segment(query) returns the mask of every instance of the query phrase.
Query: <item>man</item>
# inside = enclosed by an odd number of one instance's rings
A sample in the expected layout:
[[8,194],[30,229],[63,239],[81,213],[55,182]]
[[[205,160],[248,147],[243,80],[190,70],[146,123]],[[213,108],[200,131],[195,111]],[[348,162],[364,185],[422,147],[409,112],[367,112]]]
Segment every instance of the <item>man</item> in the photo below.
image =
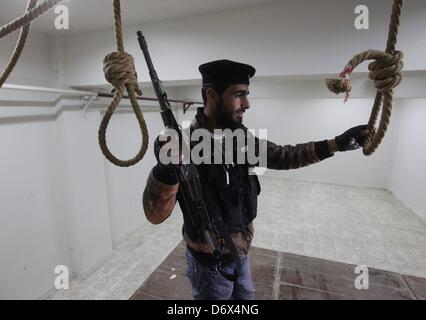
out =
[[[239,277],[234,282],[221,275],[215,267],[216,261],[209,246],[199,236],[199,226],[194,226],[192,221],[188,217],[188,210],[183,200],[178,181],[171,167],[159,162],[150,173],[143,196],[143,205],[146,217],[152,224],[159,224],[169,217],[177,200],[181,207],[184,217],[183,236],[187,245],[187,275],[192,285],[192,291],[194,299],[254,299],[255,291],[251,278],[248,254],[254,231],[252,222],[257,215],[257,197],[260,192],[260,186],[256,175],[248,175],[248,164],[202,164],[197,166],[203,186],[203,196],[210,214],[216,214],[226,226],[226,231],[232,240],[232,244],[227,244],[224,237],[220,239],[224,247],[225,256],[223,270],[228,274],[235,274]],[[191,126],[192,130],[203,128],[210,131],[214,140],[213,130],[218,129],[232,129],[245,128],[242,124],[244,112],[250,107],[247,97],[249,93],[249,79],[255,75],[255,69],[248,65],[227,60],[217,60],[199,66],[203,81],[202,92],[204,107],[199,108]],[[266,140],[267,168],[274,169],[293,169],[319,162],[334,155],[336,151],[355,150],[363,144],[367,134],[366,126],[357,126],[334,139],[301,144],[281,146]],[[157,137],[155,144],[155,153],[158,161],[161,147],[176,148],[171,142],[162,145]],[[232,256],[232,247],[236,249],[240,260]]]

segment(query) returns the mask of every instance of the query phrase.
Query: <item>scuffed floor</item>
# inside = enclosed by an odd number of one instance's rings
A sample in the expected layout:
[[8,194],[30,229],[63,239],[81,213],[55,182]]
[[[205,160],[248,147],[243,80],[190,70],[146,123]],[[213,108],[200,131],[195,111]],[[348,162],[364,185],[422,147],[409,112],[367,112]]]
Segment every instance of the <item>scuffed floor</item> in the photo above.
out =
[[[255,221],[255,236],[253,245],[257,247],[292,254],[357,265],[366,265],[370,268],[392,271],[397,274],[403,274],[426,278],[426,223],[386,190],[367,188],[349,187],[318,183],[291,181],[266,177],[261,177],[262,192],[259,201],[258,217]],[[70,282],[70,289],[53,293],[47,299],[129,299],[166,258],[181,241],[181,228],[182,220],[180,210],[176,209],[172,216],[159,226],[145,225],[132,235],[117,248],[108,262],[86,279],[76,279]],[[298,288],[295,297],[300,297]]]
[[[407,300],[426,299],[426,279],[414,277],[376,269],[368,268],[368,278],[363,279],[366,287],[357,289],[355,284],[359,274],[354,272],[357,266],[353,265],[314,258],[253,247],[250,253],[250,260],[252,276],[256,292],[256,300],[347,300],[352,299],[375,300]],[[190,283],[186,277],[186,262],[184,257],[185,245],[181,242],[130,299],[135,300],[181,300],[192,299]],[[365,268],[363,272],[367,272]]]

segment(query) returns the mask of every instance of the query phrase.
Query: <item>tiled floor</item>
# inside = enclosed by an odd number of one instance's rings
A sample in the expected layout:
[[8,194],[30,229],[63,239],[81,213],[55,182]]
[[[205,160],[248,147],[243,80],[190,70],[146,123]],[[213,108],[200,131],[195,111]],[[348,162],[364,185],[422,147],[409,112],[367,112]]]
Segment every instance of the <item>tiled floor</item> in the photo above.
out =
[[399,273],[415,275],[426,278],[426,223],[393,195],[381,189],[341,186],[328,184],[285,180],[277,178],[261,177],[262,192],[259,201],[258,215],[255,221],[256,232],[253,245],[257,247],[359,265],[363,264],[374,268],[387,270]]
[[[354,273],[356,265],[347,264],[257,248],[251,248],[250,259],[253,279],[256,289],[256,300],[342,300],[354,299],[405,300],[426,299],[426,279],[412,277],[375,269],[368,269],[369,288],[360,290],[355,288],[355,280],[359,275]],[[183,300],[192,299],[190,283],[185,274],[186,266],[184,251],[186,246],[181,242],[136,292],[132,295],[131,300],[138,300],[175,299]]]
[[[255,221],[255,234],[253,246],[287,253],[358,265],[366,265],[370,268],[379,269],[426,278],[426,223],[391,194],[384,190],[368,188],[347,187],[327,184],[284,180],[261,176],[262,193],[259,198],[258,216]],[[163,223],[157,226],[146,224],[129,237],[117,248],[108,262],[87,278],[71,280],[70,290],[51,293],[47,299],[128,299],[173,250],[181,240],[181,229],[182,221],[180,209],[176,208],[172,216]],[[407,278],[407,284],[413,279]]]

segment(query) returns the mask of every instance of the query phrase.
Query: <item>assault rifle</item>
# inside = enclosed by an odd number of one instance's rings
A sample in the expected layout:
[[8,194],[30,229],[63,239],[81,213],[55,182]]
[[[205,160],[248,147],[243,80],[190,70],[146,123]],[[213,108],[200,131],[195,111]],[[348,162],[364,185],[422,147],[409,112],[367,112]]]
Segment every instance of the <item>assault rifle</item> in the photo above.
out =
[[[237,275],[229,274],[222,270],[221,265],[221,260],[223,256],[217,240],[222,232],[218,232],[216,226],[213,222],[207,210],[202,193],[202,189],[198,172],[194,164],[181,163],[172,166],[179,183],[185,204],[189,211],[189,215],[193,225],[200,228],[200,234],[208,245],[212,251],[214,256],[217,260],[216,268],[220,274],[230,281],[236,281]],[[144,55],[147,65],[154,90],[159,101],[161,112],[161,117],[166,128],[175,130],[178,133],[180,146],[182,146],[182,131],[174,116],[165,91],[163,87],[162,83],[158,77],[149,53],[146,41],[141,31],[138,31],[137,34],[140,47]],[[232,241],[229,236],[225,236],[225,241]]]

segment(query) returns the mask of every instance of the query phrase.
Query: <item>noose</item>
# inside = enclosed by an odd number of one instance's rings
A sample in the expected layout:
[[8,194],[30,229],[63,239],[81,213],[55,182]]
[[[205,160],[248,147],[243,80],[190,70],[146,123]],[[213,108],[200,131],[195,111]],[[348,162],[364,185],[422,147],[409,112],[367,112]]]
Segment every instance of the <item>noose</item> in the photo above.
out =
[[[137,74],[135,70],[133,57],[124,51],[124,45],[121,18],[120,0],[113,0],[114,12],[115,32],[117,51],[109,54],[104,58],[103,64],[103,68],[106,80],[114,86],[113,92],[114,96],[101,122],[98,134],[99,145],[103,153],[108,160],[114,164],[121,167],[129,167],[139,162],[144,156],[148,147],[149,136],[145,120],[138,104],[136,95],[143,95],[137,83]],[[142,135],[142,143],[139,151],[132,159],[126,160],[121,160],[114,156],[108,148],[106,141],[106,131],[110,120],[113,114],[123,97],[124,90],[126,90],[130,99],[132,107],[136,116]]]
[[[374,50],[368,50],[354,56],[348,63],[337,79],[326,79],[328,89],[336,94],[345,92],[346,95],[345,100],[346,101],[351,90],[349,76],[358,65],[366,60],[376,60],[368,65],[369,78],[374,81],[377,92],[368,124],[368,129],[369,133],[363,148],[363,153],[367,156],[372,154],[377,148],[384,137],[390,122],[393,98],[393,89],[401,82],[402,78],[401,71],[403,67],[403,53],[395,50],[397,41],[398,30],[403,2],[403,0],[394,0],[389,28],[387,43],[385,52]],[[381,118],[377,132],[375,126],[381,110]]]
[[[143,95],[137,84],[137,75],[135,71],[133,57],[124,51],[123,34],[122,29],[120,4],[120,0],[113,0],[117,51],[107,55],[104,60],[104,70],[106,79],[114,86],[114,97],[106,112],[99,129],[98,138],[101,149],[106,158],[113,163],[119,166],[125,167],[133,165],[140,161],[143,157],[147,150],[149,137],[145,121],[136,99],[136,94]],[[109,150],[106,143],[106,130],[113,113],[122,99],[124,90],[126,89],[130,98],[131,103],[139,124],[142,134],[142,144],[140,150],[135,157],[129,160],[121,160],[115,157]],[[12,55],[7,64],[4,70],[0,75],[0,89],[8,78],[15,67],[21,55],[26,43],[30,28],[31,22],[63,0],[46,0],[42,3],[37,5],[38,0],[29,0],[27,6],[25,14],[0,28],[0,39],[21,28],[21,32]]]
[[0,39],[10,34],[20,28],[21,28],[20,34],[13,52],[4,70],[0,75],[0,89],[8,78],[15,67],[20,57],[25,46],[26,41],[30,30],[30,26],[32,21],[44,13],[63,0],[47,0],[40,4],[36,6],[38,0],[29,0],[27,4],[26,12],[24,15],[5,25],[0,28]]

